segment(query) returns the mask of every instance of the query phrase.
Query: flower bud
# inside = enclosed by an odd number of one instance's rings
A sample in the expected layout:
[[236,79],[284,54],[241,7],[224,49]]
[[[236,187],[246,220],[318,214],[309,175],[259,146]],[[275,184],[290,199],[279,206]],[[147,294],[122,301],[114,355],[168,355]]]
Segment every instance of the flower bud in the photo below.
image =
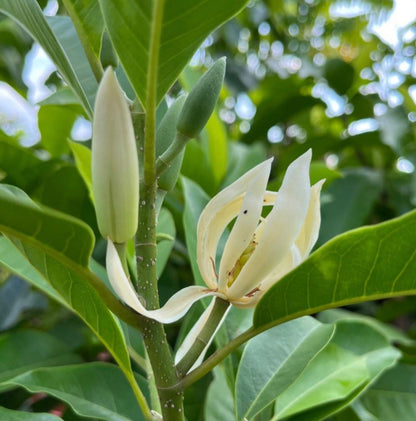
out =
[[214,109],[224,80],[226,63],[225,56],[215,62],[213,66],[200,78],[187,97],[180,116],[177,127],[178,132],[190,138],[196,138],[206,124]]
[[96,98],[93,122],[92,157],[92,183],[99,230],[103,237],[111,239],[114,243],[123,243],[133,237],[137,229],[138,219],[139,185],[138,159],[133,126],[126,98],[118,83],[115,74],[110,66],[105,72],[98,89]]
[[[170,107],[165,114],[157,129],[156,142],[156,154],[160,155],[175,141],[176,133],[176,127],[180,113],[185,102],[186,96],[182,95]],[[184,148],[176,158],[172,160],[169,167],[160,177],[158,181],[158,185],[162,190],[169,191],[174,187],[178,178],[184,155]]]

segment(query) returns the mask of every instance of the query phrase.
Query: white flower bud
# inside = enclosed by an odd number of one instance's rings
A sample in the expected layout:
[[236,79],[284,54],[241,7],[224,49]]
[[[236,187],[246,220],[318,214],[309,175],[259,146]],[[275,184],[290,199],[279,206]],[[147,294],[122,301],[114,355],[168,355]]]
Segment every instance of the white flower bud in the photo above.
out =
[[138,159],[133,126],[126,98],[118,83],[113,70],[110,66],[105,72],[98,89],[95,104],[93,123],[92,156],[92,180],[95,204],[99,230],[104,238],[108,238],[117,243],[124,243],[135,235],[138,221],[139,183]]

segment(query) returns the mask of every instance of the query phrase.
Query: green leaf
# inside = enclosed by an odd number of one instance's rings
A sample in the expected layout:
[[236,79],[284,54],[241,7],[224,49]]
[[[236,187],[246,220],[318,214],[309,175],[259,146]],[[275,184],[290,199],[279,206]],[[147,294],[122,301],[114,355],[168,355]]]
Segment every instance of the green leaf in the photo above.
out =
[[52,157],[58,157],[63,154],[68,152],[68,145],[67,140],[70,136],[73,125],[78,115],[70,106],[44,105],[40,107],[38,114],[38,122],[41,135],[41,146],[49,152]]
[[214,379],[209,387],[205,407],[205,414],[204,421],[211,421],[228,420],[230,421],[234,419],[234,409],[233,411],[234,401],[233,396],[223,372],[219,367],[214,370]]
[[413,421],[416,417],[416,368],[414,365],[400,364],[383,374],[374,386],[373,386],[360,398],[360,402],[365,408],[368,411],[380,421],[389,421],[393,420],[408,421]]
[[319,421],[344,408],[369,386],[382,372],[388,369],[396,363],[400,356],[400,352],[391,346],[383,335],[371,328],[368,324],[355,321],[342,321],[336,324],[335,334],[332,340],[307,366],[305,370],[299,377],[276,401],[273,421],[290,416],[295,421]]
[[162,239],[162,241],[159,241],[157,245],[157,264],[156,262],[157,275],[158,279],[160,277],[167,262],[174,244],[176,232],[174,221],[172,216],[170,212],[166,209],[162,208],[158,218],[158,222],[156,230],[157,235],[165,234],[173,238],[172,240],[168,239]]
[[0,335],[0,390],[10,389],[11,385],[3,385],[9,380],[18,375],[22,374],[39,367],[56,366],[81,362],[81,359],[76,355],[69,352],[65,345],[54,337],[44,332],[32,330],[23,330],[19,331]]
[[326,189],[322,197],[322,223],[320,232],[319,243],[324,243],[336,235],[346,231],[363,225],[366,219],[374,206],[376,200],[380,194],[382,187],[382,181],[381,174],[377,171],[364,168],[344,170],[344,177],[336,180]]
[[63,0],[63,3],[76,29],[77,33],[84,48],[85,53],[94,72],[98,77],[102,72],[102,68],[99,60],[101,48],[101,41],[104,28],[104,24],[98,1],[93,0]]
[[340,95],[344,95],[352,85],[354,81],[354,77],[355,73],[353,66],[339,58],[334,58],[329,60],[325,63],[324,72],[324,77],[326,78],[329,85],[332,88]]
[[92,363],[50,368],[39,368],[9,380],[8,385],[20,386],[33,393],[43,392],[53,396],[69,404],[77,415],[109,421],[145,420],[143,416],[132,391],[121,370],[115,365],[97,362]]
[[[16,276],[10,276],[0,287],[0,331],[8,330],[27,318],[26,314],[30,315],[43,310],[48,306],[48,301],[44,295],[36,291],[34,291],[28,283]],[[1,253],[1,245],[0,247],[0,255]]]
[[94,202],[93,197],[91,169],[91,150],[83,144],[75,142],[70,141],[69,145],[74,156],[76,166],[80,174],[81,175],[88,190],[91,201]]
[[301,316],[315,313],[323,310],[360,302],[396,296],[416,294],[416,287],[414,275],[416,268],[416,254],[414,243],[416,236],[416,212],[411,212],[399,218],[374,226],[361,228],[344,234],[337,237],[323,246],[298,267],[277,282],[262,298],[257,305],[253,321],[256,328],[275,325]]
[[[41,46],[50,57],[66,81],[74,90],[88,115],[92,117],[93,101],[74,67],[74,62],[70,61],[64,48],[52,30],[42,13],[42,11],[35,0],[3,0],[0,4],[0,11],[9,16],[22,26]],[[84,61],[77,64],[83,65]]]
[[[84,90],[87,96],[89,104],[93,108],[96,92],[98,88],[97,80],[94,75],[88,61],[81,43],[75,29],[73,23],[69,17],[65,16],[53,16],[51,17],[47,17],[47,21],[49,24],[57,39],[62,46],[68,59],[73,67],[80,84]],[[92,117],[87,110],[86,109],[88,117]],[[74,88],[70,83],[70,87]],[[59,70],[57,63],[55,63]]]
[[265,408],[300,376],[310,362],[327,344],[334,332],[334,326],[322,324],[311,318],[301,318],[274,328],[258,336],[250,341],[244,350],[237,375],[236,386],[236,397],[237,419],[251,418]]
[[[246,4],[248,0],[231,0],[226,2],[219,0],[165,0],[163,11],[157,21],[153,22],[154,26],[160,30],[160,44],[154,48],[159,51],[158,63],[157,102],[161,100],[204,39],[217,27],[240,11]],[[100,0],[103,15],[111,39],[126,73],[142,104],[146,104],[146,89],[148,77],[147,71],[149,60],[150,41],[152,26],[152,0],[126,0],[122,2],[115,0]]]
[[56,416],[51,414],[41,413],[33,413],[14,410],[7,409],[0,406],[0,418],[9,421],[62,421],[62,419]]
[[[118,308],[117,314],[131,314],[115,298],[103,284],[88,268],[88,264],[93,244],[93,236],[89,227],[76,219],[52,210],[39,208],[28,198],[20,197],[15,194],[18,189],[10,189],[0,186],[0,231],[7,235],[11,241],[22,254],[53,287],[70,307],[77,313],[99,338],[113,355],[131,384],[135,387],[125,340],[119,325],[108,308]],[[134,315],[130,319],[135,319]]]
[[70,308],[68,303],[66,303],[50,284],[46,281],[44,277],[39,274],[28,261],[16,248],[8,239],[2,236],[0,238],[0,263],[9,270],[30,283],[50,297],[52,298],[61,304]]

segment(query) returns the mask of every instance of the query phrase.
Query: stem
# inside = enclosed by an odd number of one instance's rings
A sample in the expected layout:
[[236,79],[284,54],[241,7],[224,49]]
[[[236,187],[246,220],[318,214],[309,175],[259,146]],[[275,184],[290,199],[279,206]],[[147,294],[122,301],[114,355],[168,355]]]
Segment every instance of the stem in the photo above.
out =
[[148,421],[152,421],[153,417],[151,413],[146,400],[133,375],[132,374],[128,375],[125,373],[126,376],[132,388],[133,392],[146,420]]
[[190,370],[212,339],[221,323],[226,313],[230,306],[229,302],[217,297],[215,300],[214,305],[205,324],[197,336],[192,346],[177,365],[178,376],[184,376]]
[[178,132],[177,133],[175,139],[169,146],[162,155],[159,156],[156,162],[156,172],[158,177],[166,170],[169,168],[172,162],[182,151],[185,147],[188,142],[189,142],[190,138]]
[[234,339],[225,346],[217,351],[213,354],[200,366],[191,372],[177,383],[174,388],[177,390],[184,390],[188,387],[207,374],[233,351],[245,342],[260,333],[266,329],[255,329],[252,327],[245,332]]
[[[136,239],[136,247],[138,282],[138,291],[145,300],[147,309],[155,309],[159,307],[159,302],[157,286],[156,263],[157,254],[156,241],[156,197],[157,187],[155,157],[156,131],[157,75],[161,29],[164,6],[164,0],[153,0],[153,7],[149,54],[146,104],[145,129],[143,152],[143,181],[140,187],[139,221]],[[163,414],[163,421],[180,421],[184,420],[183,405],[183,394],[172,389],[172,387],[178,380],[172,357],[163,326],[152,319],[145,319],[142,331],[146,348],[153,371]]]

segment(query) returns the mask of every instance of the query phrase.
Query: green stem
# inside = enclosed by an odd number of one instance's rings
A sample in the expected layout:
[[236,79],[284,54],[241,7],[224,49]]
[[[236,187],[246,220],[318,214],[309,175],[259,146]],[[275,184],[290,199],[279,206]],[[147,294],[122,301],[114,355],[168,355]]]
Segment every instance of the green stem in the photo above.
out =
[[[154,309],[159,307],[159,302],[157,286],[156,263],[157,254],[156,241],[156,197],[157,187],[155,157],[156,131],[157,75],[161,30],[164,6],[164,0],[153,0],[153,8],[149,55],[147,88],[144,143],[143,148],[143,178],[140,188],[139,221],[136,239],[136,247],[138,282],[138,292],[145,300],[147,309]],[[180,421],[184,420],[183,405],[183,393],[172,390],[172,387],[178,380],[172,357],[163,326],[152,319],[145,319],[142,331],[146,348],[153,371],[163,415],[163,421]],[[141,128],[136,127],[136,132]]]
[[188,142],[189,142],[190,138],[178,132],[177,133],[175,139],[169,146],[162,155],[159,156],[156,162],[156,172],[158,177],[166,170],[169,168],[172,162],[182,151],[185,147]]
[[258,334],[266,329],[255,329],[252,327],[245,332],[234,339],[225,346],[217,351],[213,354],[202,364],[197,368],[191,372],[177,383],[174,387],[175,390],[184,390],[188,387],[207,374],[224,359],[233,351],[247,341]]
[[214,305],[204,326],[197,336],[192,346],[177,365],[177,370],[180,377],[184,376],[192,367],[206,347],[215,333],[223,318],[230,306],[229,302],[217,297],[215,300]]

